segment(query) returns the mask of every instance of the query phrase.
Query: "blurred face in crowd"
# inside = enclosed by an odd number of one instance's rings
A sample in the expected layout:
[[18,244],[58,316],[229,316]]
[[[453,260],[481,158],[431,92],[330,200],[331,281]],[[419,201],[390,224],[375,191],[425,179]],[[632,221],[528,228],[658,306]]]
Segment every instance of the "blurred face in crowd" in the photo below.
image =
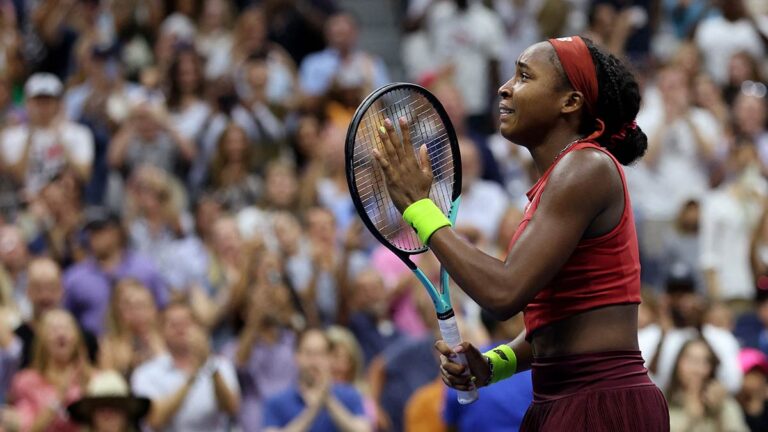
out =
[[168,347],[172,353],[181,353],[187,351],[190,347],[190,341],[193,337],[193,333],[197,330],[197,325],[195,321],[190,308],[182,305],[171,305],[163,312],[163,327],[162,325],[163,336]]
[[267,85],[269,77],[269,69],[265,59],[254,59],[248,61],[246,68],[246,80],[252,91],[259,91],[263,92]]
[[148,289],[142,285],[136,282],[130,282],[129,286],[120,291],[119,308],[124,324],[131,330],[137,333],[141,333],[152,326],[156,320],[157,310],[152,296]]
[[284,164],[271,165],[267,170],[265,180],[265,191],[268,202],[272,205],[279,208],[288,208],[295,202],[298,192],[299,185],[296,170],[291,166]]
[[357,27],[352,17],[346,14],[338,14],[329,18],[326,24],[326,36],[329,46],[334,48],[344,53],[350,52],[354,47],[357,37]]
[[685,73],[681,68],[675,67],[669,67],[662,70],[658,76],[658,88],[663,100],[666,104],[671,104],[687,106],[690,100],[689,83],[688,79]]
[[705,74],[699,74],[695,79],[694,86],[694,90],[696,102],[701,106],[705,108],[709,108],[713,107],[717,104],[722,102],[722,93],[719,87],[709,75]]
[[729,82],[733,85],[739,85],[743,82],[749,80],[754,79],[755,71],[755,63],[749,53],[743,52],[739,52],[732,56],[729,62],[728,68]]
[[745,394],[753,395],[757,395],[764,398],[765,396],[768,385],[768,378],[765,371],[759,367],[755,367],[743,375],[742,390]]
[[122,246],[122,233],[120,227],[113,223],[98,229],[91,229],[88,234],[90,251],[97,260],[102,260],[110,258],[113,254],[120,250]]
[[95,432],[121,432],[127,430],[128,421],[126,411],[106,406],[102,406],[95,409],[92,415],[92,430]]
[[683,388],[702,388],[713,374],[713,369],[714,365],[711,353],[707,345],[700,341],[697,341],[687,344],[680,354],[677,366],[677,376]]
[[59,113],[61,104],[59,98],[48,96],[38,96],[27,99],[27,110],[30,124],[35,126],[46,127],[51,125]]
[[693,42],[684,42],[675,54],[673,62],[675,66],[680,68],[689,76],[694,76],[700,71],[701,57],[698,48]]
[[334,343],[330,353],[331,363],[331,374],[335,382],[352,383],[355,378],[355,364],[352,353],[349,347],[344,343]]
[[697,201],[692,201],[685,203],[679,215],[678,224],[679,229],[684,232],[693,233],[698,231],[699,223],[699,216],[700,208]]
[[744,133],[751,135],[755,135],[765,130],[766,119],[768,110],[766,106],[766,98],[760,97],[740,93],[734,101],[733,114],[738,128]]
[[334,244],[336,239],[336,232],[335,219],[332,213],[327,209],[315,207],[317,208],[310,209],[307,214],[307,223],[309,236],[315,241],[318,241],[325,244]]
[[326,374],[331,368],[330,343],[321,330],[312,329],[307,331],[302,337],[297,346],[295,357],[300,379],[308,384],[314,383],[322,374]]
[[267,35],[267,30],[266,21],[263,12],[259,9],[252,8],[247,10],[239,16],[236,28],[236,39],[238,39],[242,47],[244,54],[248,55],[261,49],[265,43]]
[[61,364],[69,362],[73,360],[77,354],[79,338],[79,330],[73,317],[67,312],[63,310],[58,309],[50,311],[44,315],[41,322],[42,336],[41,342],[49,357],[53,361]]
[[599,3],[594,8],[590,29],[604,37],[610,34],[616,21],[617,15],[616,9],[613,5],[606,3]]
[[228,162],[238,161],[242,163],[246,163],[245,158],[249,143],[248,138],[244,130],[240,127],[232,123],[227,129],[221,143],[224,160]]
[[230,19],[231,13],[228,2],[225,0],[208,0],[203,3],[203,10],[201,16],[201,27],[205,29],[216,29],[224,27]]
[[0,261],[9,271],[14,272],[23,270],[27,262],[29,254],[26,244],[20,229],[14,226],[8,226],[0,228]]
[[697,294],[693,292],[681,292],[669,294],[669,298],[670,310],[674,323],[676,327],[696,327],[700,326],[704,318],[704,314],[706,310],[706,305],[703,299]]
[[238,253],[242,247],[242,238],[235,220],[231,218],[224,218],[216,221],[213,230],[213,237],[214,247],[217,253],[224,255],[229,255]]
[[211,232],[215,222],[222,216],[222,206],[215,200],[208,197],[203,197],[198,203],[195,213],[195,218],[196,230],[201,237],[208,239],[209,233]]
[[179,53],[177,61],[176,78],[180,90],[182,94],[195,93],[197,90],[202,78],[201,73],[201,65],[195,53],[191,51],[184,51]]
[[313,116],[303,116],[298,123],[296,142],[297,140],[297,150],[306,157],[312,159],[316,159],[320,153],[319,150],[321,149],[318,138],[321,129],[320,124],[317,118]]
[[355,279],[355,289],[357,297],[358,307],[362,308],[372,313],[378,318],[386,318],[388,314],[387,293],[384,282],[377,270],[369,269],[359,273]]
[[59,306],[63,293],[61,282],[61,275],[59,267],[53,260],[45,258],[41,258],[31,261],[28,270],[28,275],[27,296],[33,307],[34,315],[39,318],[46,312]]

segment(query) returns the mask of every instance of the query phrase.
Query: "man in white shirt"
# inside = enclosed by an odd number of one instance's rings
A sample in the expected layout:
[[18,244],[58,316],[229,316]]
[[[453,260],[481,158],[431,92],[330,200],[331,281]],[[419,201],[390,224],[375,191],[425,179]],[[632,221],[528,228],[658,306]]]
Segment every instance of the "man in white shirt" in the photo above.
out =
[[27,198],[35,196],[52,177],[63,169],[72,169],[84,183],[90,178],[94,152],[93,134],[85,127],[67,120],[63,116],[61,99],[63,88],[61,81],[54,75],[47,73],[36,73],[29,78],[24,87],[29,123],[9,128],[0,135],[0,156],[3,165],[24,188],[23,193]]
[[703,56],[705,68],[715,81],[721,84],[725,84],[727,80],[729,62],[732,56],[741,51],[745,51],[755,58],[762,58],[766,48],[766,36],[762,36],[755,20],[750,17],[742,0],[720,0],[718,5],[723,15],[718,15],[707,18],[700,23],[695,34],[695,42]]
[[189,306],[182,303],[171,303],[163,312],[162,332],[169,352],[150,360],[137,368],[132,375],[131,384],[134,394],[150,398],[153,404],[146,423],[152,430],[171,432],[227,432],[228,418],[238,413],[240,402],[240,393],[234,366],[225,358],[211,355],[208,338],[203,328],[196,322]]

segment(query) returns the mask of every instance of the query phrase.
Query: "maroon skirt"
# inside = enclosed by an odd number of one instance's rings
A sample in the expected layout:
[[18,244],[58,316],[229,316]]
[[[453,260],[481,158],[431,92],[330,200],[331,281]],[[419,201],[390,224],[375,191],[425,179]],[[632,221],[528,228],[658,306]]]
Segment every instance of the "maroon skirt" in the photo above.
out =
[[578,432],[582,431],[599,432],[645,432],[670,431],[669,416],[667,403],[662,393],[649,378],[640,351],[615,351],[609,352],[541,358],[535,358],[531,364],[534,399],[526,413],[520,431],[525,432]]

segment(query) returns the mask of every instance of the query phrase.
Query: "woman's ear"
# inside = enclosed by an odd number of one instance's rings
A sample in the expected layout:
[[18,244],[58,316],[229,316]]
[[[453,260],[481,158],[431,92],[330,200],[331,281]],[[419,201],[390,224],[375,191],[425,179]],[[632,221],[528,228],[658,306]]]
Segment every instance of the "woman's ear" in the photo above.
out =
[[582,92],[576,91],[570,91],[563,99],[563,103],[561,107],[561,111],[563,114],[572,113],[576,111],[583,106],[584,102],[584,96]]

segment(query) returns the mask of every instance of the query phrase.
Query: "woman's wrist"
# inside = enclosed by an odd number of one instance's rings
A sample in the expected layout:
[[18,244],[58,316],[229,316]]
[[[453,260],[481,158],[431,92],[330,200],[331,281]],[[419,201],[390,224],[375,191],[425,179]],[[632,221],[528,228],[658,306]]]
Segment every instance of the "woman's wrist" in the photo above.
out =
[[448,226],[452,225],[449,219],[443,213],[437,205],[430,198],[424,198],[409,205],[403,212],[403,219],[408,222],[415,231],[423,245],[427,245],[431,236],[439,229]]
[[517,358],[510,345],[502,344],[482,354],[488,361],[490,373],[486,385],[492,384],[510,377],[516,373],[517,369]]

